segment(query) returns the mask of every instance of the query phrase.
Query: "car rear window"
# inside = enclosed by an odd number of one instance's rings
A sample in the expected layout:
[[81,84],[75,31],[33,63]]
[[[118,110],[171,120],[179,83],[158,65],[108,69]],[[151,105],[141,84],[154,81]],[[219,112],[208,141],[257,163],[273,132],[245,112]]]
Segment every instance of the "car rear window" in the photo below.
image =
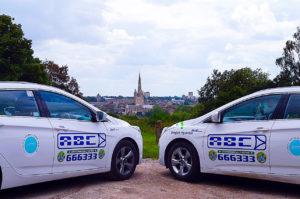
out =
[[36,117],[40,116],[38,108],[32,91],[0,91],[0,115],[15,116],[31,116]]

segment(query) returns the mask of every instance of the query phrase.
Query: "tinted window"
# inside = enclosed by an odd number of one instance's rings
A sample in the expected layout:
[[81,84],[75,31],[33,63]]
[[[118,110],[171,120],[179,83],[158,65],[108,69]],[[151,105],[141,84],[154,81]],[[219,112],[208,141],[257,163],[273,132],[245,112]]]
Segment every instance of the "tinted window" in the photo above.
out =
[[281,95],[272,95],[268,96],[265,96],[252,99],[241,103],[230,108],[225,111],[223,119],[223,122],[243,121],[246,120],[266,120],[270,119],[280,99]]
[[291,95],[289,99],[289,102],[288,102],[286,110],[284,116],[285,119],[289,119],[300,118],[300,95]]
[[39,113],[37,105],[32,91],[0,91],[0,115],[19,116],[31,116],[38,117]]
[[43,100],[46,104],[50,113],[50,116],[53,118],[77,119],[80,120],[91,120],[91,114],[89,109],[76,101],[65,96],[54,93],[41,91],[40,93]]

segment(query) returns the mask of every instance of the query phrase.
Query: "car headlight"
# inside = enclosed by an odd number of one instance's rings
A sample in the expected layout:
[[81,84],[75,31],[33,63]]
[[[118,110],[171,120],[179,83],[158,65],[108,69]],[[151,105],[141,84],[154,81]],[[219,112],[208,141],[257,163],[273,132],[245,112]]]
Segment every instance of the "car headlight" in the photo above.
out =
[[161,133],[162,136],[166,131],[167,131],[169,127],[164,127]]
[[139,127],[137,126],[130,126],[133,128],[141,133],[141,131]]

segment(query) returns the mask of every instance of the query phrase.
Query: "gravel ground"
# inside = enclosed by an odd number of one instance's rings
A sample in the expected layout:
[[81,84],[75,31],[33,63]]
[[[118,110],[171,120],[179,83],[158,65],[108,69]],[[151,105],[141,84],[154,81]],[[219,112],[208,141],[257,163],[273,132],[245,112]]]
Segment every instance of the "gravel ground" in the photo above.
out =
[[206,175],[200,179],[193,183],[182,182],[174,179],[166,168],[159,165],[157,160],[144,159],[142,164],[138,166],[136,171],[132,178],[126,181],[111,181],[107,176],[102,174],[86,176],[69,179],[38,184],[0,191],[0,199],[27,198],[52,199],[108,199],[122,198],[126,199],[143,198],[147,199],[172,198],[241,198],[245,199],[249,198],[300,198],[300,190],[298,185],[287,184],[281,183],[241,178],[225,176],[210,175]]

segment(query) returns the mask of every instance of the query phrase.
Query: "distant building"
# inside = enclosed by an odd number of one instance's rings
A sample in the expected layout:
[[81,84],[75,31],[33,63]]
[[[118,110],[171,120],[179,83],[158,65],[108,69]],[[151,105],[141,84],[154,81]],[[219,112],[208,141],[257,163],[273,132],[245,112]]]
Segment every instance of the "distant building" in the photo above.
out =
[[144,92],[144,96],[146,99],[150,97],[150,92]]
[[190,99],[193,98],[193,92],[188,92],[188,96]]
[[183,105],[185,100],[179,100],[173,99],[170,101],[174,104]]
[[137,93],[135,89],[134,93],[135,103],[137,105],[144,105],[144,94],[142,90],[141,83],[141,78],[139,73],[138,85],[138,89]]
[[[144,96],[145,98],[143,91],[142,92],[141,80],[140,73],[139,75],[138,84],[138,88],[137,92],[135,89],[134,93],[134,97],[135,105],[126,105],[125,110],[125,114],[128,115],[132,115],[143,114],[146,112],[150,111],[153,107],[152,105],[145,105]],[[149,94],[150,97],[150,92],[148,92]]]
[[99,102],[101,101],[101,95],[98,93],[96,97],[98,103]]

